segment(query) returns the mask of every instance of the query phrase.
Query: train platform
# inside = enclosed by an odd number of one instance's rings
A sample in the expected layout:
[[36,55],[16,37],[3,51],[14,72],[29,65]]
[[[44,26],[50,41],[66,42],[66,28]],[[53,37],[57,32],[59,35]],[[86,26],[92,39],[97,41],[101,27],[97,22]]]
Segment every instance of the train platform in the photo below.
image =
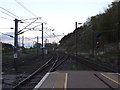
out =
[[91,88],[96,90],[96,89],[100,90],[99,89],[103,90],[101,89],[114,90],[119,90],[120,88],[120,84],[119,80],[120,74],[116,73],[99,72],[95,71],[57,71],[55,72],[51,72],[46,74],[42,79],[35,87],[34,89],[36,90],[42,88],[49,88],[53,89],[57,88],[61,88],[65,90],[69,89],[70,88],[80,88],[82,89],[87,88],[87,89]]

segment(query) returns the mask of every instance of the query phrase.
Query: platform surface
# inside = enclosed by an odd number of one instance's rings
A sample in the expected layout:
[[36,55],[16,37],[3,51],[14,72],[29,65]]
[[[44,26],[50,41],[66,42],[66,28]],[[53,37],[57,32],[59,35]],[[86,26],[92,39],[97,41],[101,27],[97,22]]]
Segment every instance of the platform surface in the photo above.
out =
[[35,88],[65,88],[63,89],[72,88],[98,88],[103,89],[101,88],[108,89],[112,90],[114,88],[117,90],[116,88],[118,88],[120,87],[119,77],[120,75],[117,73],[108,73],[104,72],[90,71],[57,71],[55,72],[47,73],[47,75],[45,75],[45,77],[40,81],[41,82],[37,84]]

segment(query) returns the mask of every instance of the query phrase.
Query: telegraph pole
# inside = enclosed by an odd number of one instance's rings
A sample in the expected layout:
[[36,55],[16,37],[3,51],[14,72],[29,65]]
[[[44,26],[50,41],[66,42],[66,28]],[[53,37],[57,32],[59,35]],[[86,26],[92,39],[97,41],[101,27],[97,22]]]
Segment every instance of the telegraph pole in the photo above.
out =
[[43,45],[43,22],[42,25],[42,59],[44,56]]
[[17,67],[16,63],[17,65],[16,61],[18,57],[18,22],[21,21],[17,19],[13,20],[15,21],[15,27],[14,40],[14,67],[13,65],[14,69],[15,71],[17,68]]

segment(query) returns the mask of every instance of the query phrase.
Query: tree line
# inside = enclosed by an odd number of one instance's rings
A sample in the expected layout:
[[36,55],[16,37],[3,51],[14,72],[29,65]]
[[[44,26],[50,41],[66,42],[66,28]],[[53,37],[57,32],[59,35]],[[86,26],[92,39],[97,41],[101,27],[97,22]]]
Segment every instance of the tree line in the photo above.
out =
[[[62,49],[63,49],[69,52],[75,52],[76,46],[75,40],[77,40],[76,43],[77,41],[77,47],[79,48],[77,48],[79,52],[85,52],[92,51],[93,48],[96,49],[96,42],[99,41],[100,43],[99,47],[100,46],[101,47],[100,50],[105,50],[104,45],[108,44],[113,43],[119,44],[120,37],[119,33],[120,35],[120,29],[119,31],[120,23],[120,8],[119,10],[120,6],[120,1],[118,2],[111,2],[113,3],[107,6],[109,7],[105,9],[103,13],[98,14],[94,16],[89,17],[85,23],[80,27],[76,29],[72,32],[65,36],[60,40],[60,43],[59,48]],[[77,35],[77,39],[76,38]]]

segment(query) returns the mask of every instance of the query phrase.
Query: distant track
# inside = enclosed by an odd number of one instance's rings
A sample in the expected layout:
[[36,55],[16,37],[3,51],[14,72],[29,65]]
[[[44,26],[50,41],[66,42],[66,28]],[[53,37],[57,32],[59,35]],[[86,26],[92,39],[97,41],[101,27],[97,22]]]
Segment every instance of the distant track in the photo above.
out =
[[115,71],[111,69],[106,66],[99,64],[101,63],[96,63],[94,60],[94,62],[91,60],[89,60],[85,58],[77,56],[78,57],[71,55],[72,58],[74,58],[79,62],[92,69],[96,71],[100,71],[111,72],[115,72]]

